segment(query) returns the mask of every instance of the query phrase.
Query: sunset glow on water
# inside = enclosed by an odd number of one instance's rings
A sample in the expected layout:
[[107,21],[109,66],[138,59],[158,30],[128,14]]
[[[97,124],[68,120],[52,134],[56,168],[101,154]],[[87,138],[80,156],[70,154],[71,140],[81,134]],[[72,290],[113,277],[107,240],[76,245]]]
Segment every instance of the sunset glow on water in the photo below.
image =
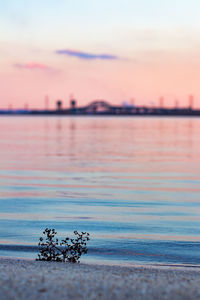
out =
[[142,263],[183,263],[198,264],[200,260],[200,236],[199,232],[200,220],[200,146],[200,118],[191,118],[93,117],[0,117],[0,138],[1,142],[0,153],[0,255],[19,257],[36,257],[36,248],[38,240],[44,228],[56,228],[60,236],[70,235],[74,230],[87,231],[92,235],[89,244],[89,252],[84,260],[91,261],[113,261],[113,263]]

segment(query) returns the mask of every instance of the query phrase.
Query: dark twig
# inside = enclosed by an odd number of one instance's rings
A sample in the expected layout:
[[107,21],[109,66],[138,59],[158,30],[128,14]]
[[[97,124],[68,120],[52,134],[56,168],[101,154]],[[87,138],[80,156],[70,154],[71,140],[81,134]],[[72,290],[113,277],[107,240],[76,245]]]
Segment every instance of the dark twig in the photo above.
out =
[[35,260],[44,261],[49,261],[66,262],[66,261],[75,263],[78,262],[82,254],[86,254],[88,250],[87,247],[87,243],[90,239],[89,237],[89,233],[85,232],[83,232],[79,233],[78,231],[74,231],[75,238],[71,238],[67,237],[59,242],[57,238],[54,237],[57,233],[54,229],[50,229],[46,228],[43,233],[46,237],[40,237],[38,245],[39,249],[38,259]]

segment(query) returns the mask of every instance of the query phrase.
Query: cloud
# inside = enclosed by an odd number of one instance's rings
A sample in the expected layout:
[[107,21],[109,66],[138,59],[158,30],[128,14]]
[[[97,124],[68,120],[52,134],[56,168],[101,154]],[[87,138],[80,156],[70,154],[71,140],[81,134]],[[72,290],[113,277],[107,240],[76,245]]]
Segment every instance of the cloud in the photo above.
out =
[[63,55],[73,56],[79,58],[79,59],[88,60],[93,60],[97,59],[104,60],[116,60],[120,58],[114,55],[106,54],[94,54],[86,52],[78,51],[76,50],[64,49],[62,50],[58,50],[57,49],[56,54]]
[[47,65],[39,63],[34,62],[30,62],[30,63],[23,64],[19,63],[17,63],[13,66],[20,69],[25,69],[34,70],[38,69],[42,70],[46,70],[50,69]]

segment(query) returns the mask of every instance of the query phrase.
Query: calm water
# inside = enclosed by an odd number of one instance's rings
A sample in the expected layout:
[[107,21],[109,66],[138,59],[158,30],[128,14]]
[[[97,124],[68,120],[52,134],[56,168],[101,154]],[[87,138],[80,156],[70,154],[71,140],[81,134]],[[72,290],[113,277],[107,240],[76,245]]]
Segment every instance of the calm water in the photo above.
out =
[[36,257],[36,246],[43,229],[47,227],[56,228],[60,236],[70,235],[75,230],[88,231],[91,235],[88,254],[82,261],[89,261],[121,263],[181,263],[200,264],[200,119],[178,118],[88,117],[0,117],[0,255],[19,257]]

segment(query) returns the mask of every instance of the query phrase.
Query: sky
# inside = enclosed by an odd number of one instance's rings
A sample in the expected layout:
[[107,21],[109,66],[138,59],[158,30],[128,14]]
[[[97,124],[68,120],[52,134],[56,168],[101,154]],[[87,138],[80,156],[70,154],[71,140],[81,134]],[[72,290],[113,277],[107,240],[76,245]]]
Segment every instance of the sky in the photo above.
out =
[[180,106],[188,106],[188,95],[193,94],[195,106],[200,108],[200,6],[200,0],[56,0],[0,0],[0,108],[22,108],[28,105],[29,108],[45,108],[45,98],[48,94],[50,108],[55,106],[55,102],[60,98],[63,102],[64,107],[69,107],[69,101],[72,96],[76,99],[79,105],[84,105],[96,99],[104,99],[113,104],[130,103],[137,105],[158,105],[160,96],[164,97],[164,105],[171,106],[178,102]]

